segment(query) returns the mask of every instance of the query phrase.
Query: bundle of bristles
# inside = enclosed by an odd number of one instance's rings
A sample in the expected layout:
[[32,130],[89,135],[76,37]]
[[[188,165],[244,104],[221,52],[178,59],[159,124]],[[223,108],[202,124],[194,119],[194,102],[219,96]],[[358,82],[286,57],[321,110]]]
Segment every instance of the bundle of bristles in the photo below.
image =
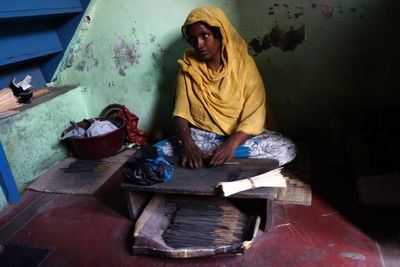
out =
[[193,247],[206,247],[231,245],[242,241],[243,233],[247,220],[246,215],[232,205],[223,204],[183,202],[177,203],[167,202],[169,212],[166,215],[170,217],[171,221],[168,227],[164,232],[162,236],[167,245],[174,248]]
[[106,171],[109,167],[113,165],[113,163],[111,162],[107,162],[100,160],[78,160],[74,162],[73,162],[66,168],[60,168],[59,170],[64,172],[67,173],[84,173],[82,172],[98,173]]
[[18,98],[14,96],[14,95],[11,89],[7,88],[3,88],[5,89],[0,90],[0,113],[3,113],[13,111],[22,106],[24,104],[19,103]]

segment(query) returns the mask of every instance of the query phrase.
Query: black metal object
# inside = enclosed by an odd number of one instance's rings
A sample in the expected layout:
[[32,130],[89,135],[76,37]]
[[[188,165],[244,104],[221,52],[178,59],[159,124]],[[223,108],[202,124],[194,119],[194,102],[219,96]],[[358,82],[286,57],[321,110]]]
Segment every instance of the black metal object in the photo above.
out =
[[23,90],[23,88],[15,85],[11,82],[9,86],[10,88],[13,92],[14,96],[18,97],[19,98],[19,102],[24,103],[30,103],[30,100],[33,94],[32,90],[26,89],[28,90]]

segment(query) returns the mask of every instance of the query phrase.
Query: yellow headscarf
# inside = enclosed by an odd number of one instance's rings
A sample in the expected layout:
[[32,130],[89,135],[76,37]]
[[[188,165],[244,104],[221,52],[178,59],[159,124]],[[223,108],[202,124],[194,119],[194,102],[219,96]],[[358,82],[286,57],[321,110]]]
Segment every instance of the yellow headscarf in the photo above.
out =
[[222,63],[221,67],[214,71],[208,68],[205,62],[199,60],[194,49],[189,49],[185,52],[182,60],[178,60],[182,68],[178,76],[177,83],[175,105],[173,116],[183,117],[199,128],[222,135],[230,135],[240,130],[248,134],[260,134],[264,129],[267,116],[267,128],[274,128],[272,117],[266,104],[265,88],[262,80],[253,58],[248,54],[247,45],[228,20],[222,10],[214,7],[201,7],[195,9],[190,13],[182,27],[182,33],[186,33],[186,26],[201,21],[211,26],[219,28],[222,35],[221,51]]

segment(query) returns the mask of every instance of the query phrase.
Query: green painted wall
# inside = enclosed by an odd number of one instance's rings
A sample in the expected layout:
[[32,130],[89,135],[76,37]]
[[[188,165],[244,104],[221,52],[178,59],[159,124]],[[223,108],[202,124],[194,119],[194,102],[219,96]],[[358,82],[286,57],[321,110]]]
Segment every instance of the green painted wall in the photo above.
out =
[[[250,53],[254,55],[267,87],[270,105],[281,132],[295,139],[327,135],[332,114],[338,108],[349,112],[365,107],[398,106],[399,88],[399,69],[395,64],[400,59],[396,41],[398,1],[388,0],[299,0],[295,1],[225,0],[214,1],[180,0],[169,1],[157,0],[131,0],[108,1],[92,0],[80,25],[54,77],[56,84],[80,84],[79,88],[20,114],[1,121],[1,139],[19,188],[22,188],[64,157],[65,152],[55,139],[71,119],[77,120],[95,116],[106,106],[113,103],[124,104],[139,117],[139,128],[158,134],[171,132],[171,113],[173,102],[173,86],[178,70],[177,60],[188,45],[181,39],[180,28],[190,10],[201,5],[212,5],[222,8],[236,28],[249,44],[253,39],[260,40],[276,26],[284,33],[305,26],[305,40],[286,52],[275,46],[257,53],[250,47]],[[0,193],[0,206],[6,204],[4,199]]]
[[[397,18],[399,9],[398,1],[357,0],[335,1],[263,1],[240,1],[237,7],[240,20],[238,29],[248,41],[257,36],[261,37],[270,32],[272,27],[278,25],[284,32],[305,25],[305,42],[299,45],[292,51],[283,52],[280,48],[273,47],[257,55],[256,60],[268,89],[271,105],[280,129],[290,136],[301,138],[328,134],[330,121],[334,110],[341,109],[349,114],[361,108],[392,106],[398,106],[399,88],[399,69],[396,65],[399,59],[399,54],[396,42],[398,30]],[[280,3],[279,7],[273,4]]]
[[96,113],[109,103],[123,103],[140,117],[140,127],[148,130],[169,129],[170,121],[169,115],[172,107],[172,90],[178,67],[176,61],[187,46],[181,39],[180,27],[191,9],[200,5],[214,5],[222,8],[248,43],[255,38],[261,38],[276,26],[284,32],[305,26],[305,41],[297,45],[293,51],[283,51],[277,46],[257,53],[250,49],[264,78],[270,99],[270,104],[280,130],[292,137],[304,138],[313,134],[325,134],[334,109],[353,109],[357,107],[380,105],[395,105],[399,87],[398,70],[395,65],[399,56],[395,43],[397,1],[356,0],[348,1],[341,0],[329,1],[308,0],[286,1],[262,1],[258,0],[240,1],[171,1],[167,4],[160,0],[133,1],[122,0],[115,2],[93,0],[86,17],[74,39],[73,62],[68,68],[61,68],[57,76],[60,83],[78,83],[87,89],[93,100],[89,110]]

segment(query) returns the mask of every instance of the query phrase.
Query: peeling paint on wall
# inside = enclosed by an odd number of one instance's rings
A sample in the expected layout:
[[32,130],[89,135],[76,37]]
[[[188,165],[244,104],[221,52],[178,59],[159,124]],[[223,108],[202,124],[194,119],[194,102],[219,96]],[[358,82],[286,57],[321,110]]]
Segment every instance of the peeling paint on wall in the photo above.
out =
[[323,15],[328,18],[332,17],[334,8],[332,7],[334,6],[328,5],[321,5],[321,7],[320,8]]
[[297,18],[298,18],[303,15],[304,15],[304,11],[303,7],[297,7],[296,5],[295,10],[294,17]]
[[88,42],[80,45],[80,49],[79,50],[82,56],[82,57],[81,61],[77,64],[75,68],[80,71],[84,71],[84,70],[88,71],[93,67],[97,67],[98,65],[98,60],[94,56],[93,46],[93,42]]
[[163,48],[160,44],[157,44],[158,47],[160,52],[163,53],[165,53],[167,50]]
[[84,18],[84,22],[87,23],[91,23],[91,17],[88,15],[87,14]]
[[[274,3],[267,9],[267,14],[271,16],[273,15],[277,16],[281,16],[285,14],[287,19],[298,19],[305,14],[305,10],[310,11],[308,7],[304,8],[303,6],[291,6],[288,4],[284,4]],[[343,15],[344,11],[343,6],[339,5],[323,4],[317,5],[315,0],[311,0],[311,9],[318,12],[327,18],[331,18],[335,11]],[[359,13],[361,9],[364,9],[368,6],[364,4],[365,5],[350,8],[349,11],[354,14]],[[358,17],[363,18],[366,17],[362,14]]]
[[305,24],[296,29],[291,29],[287,32],[282,31],[277,24],[271,31],[270,33],[264,35],[262,39],[258,37],[253,39],[249,44],[253,49],[256,53],[260,53],[272,47],[277,47],[281,48],[281,50],[285,52],[290,50],[293,51],[297,46],[305,41]]
[[126,75],[125,70],[129,68],[134,67],[139,64],[139,59],[141,58],[141,54],[139,53],[138,48],[140,44],[139,40],[137,40],[136,44],[131,45],[125,42],[122,38],[118,38],[114,47],[114,62],[118,71],[119,75],[124,76]]
[[[282,6],[279,4],[276,3],[272,5],[274,6],[270,6],[268,10],[268,15],[273,15],[275,14],[274,9],[275,9],[278,11],[284,9],[288,19],[296,18],[297,20],[300,16],[304,15],[304,8],[300,6],[296,6],[293,8],[289,8],[291,7],[287,4],[283,4]],[[279,15],[279,12],[278,13]]]
[[317,6],[315,2],[317,0],[311,0],[311,5],[312,9],[316,9]]
[[[356,15],[362,12],[364,12],[364,10],[368,7],[365,5],[363,5],[359,7],[354,7],[350,8],[350,12]],[[361,19],[365,18],[364,14],[360,14],[359,16]]]
[[64,58],[58,69],[58,73],[59,72],[68,68],[72,66],[80,49],[80,39],[77,39],[70,44],[68,49],[66,53],[65,54]]
[[158,54],[154,52],[152,52],[151,57],[155,62],[158,58]]
[[[154,51],[154,52],[151,53],[151,58],[153,62],[153,67],[156,69],[160,68],[159,67],[159,62],[160,56],[163,52],[164,53],[168,51],[162,47],[159,43],[156,43],[159,52]],[[150,39],[151,42],[155,42],[156,36],[152,35],[151,34]]]

